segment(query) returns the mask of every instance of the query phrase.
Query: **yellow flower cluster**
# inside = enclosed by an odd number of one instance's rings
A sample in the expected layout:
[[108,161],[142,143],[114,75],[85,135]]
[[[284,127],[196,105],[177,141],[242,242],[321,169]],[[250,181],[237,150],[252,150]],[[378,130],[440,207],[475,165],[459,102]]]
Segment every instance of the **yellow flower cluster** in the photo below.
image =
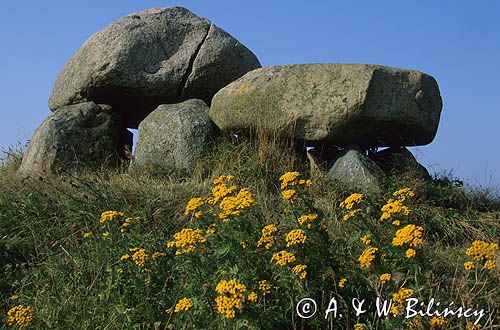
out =
[[272,286],[271,285],[267,280],[263,280],[259,281],[259,289],[263,294],[264,296],[268,294],[270,294]]
[[392,303],[390,311],[392,314],[397,315],[403,310],[403,306],[405,302],[407,299],[412,297],[414,293],[414,290],[410,289],[401,288],[397,293],[393,294],[392,301]]
[[179,300],[174,309],[174,313],[178,313],[182,311],[188,311],[193,305],[189,298],[183,297],[183,298]]
[[307,270],[306,272],[307,267],[306,265],[300,264],[292,268],[292,271],[294,275],[298,276],[300,280],[304,280],[305,279],[307,275]]
[[414,192],[409,188],[403,188],[399,190],[394,192],[393,195],[395,197],[402,202],[403,202],[406,200],[415,196]]
[[296,262],[296,258],[294,254],[290,252],[283,250],[277,253],[276,253],[272,256],[271,261],[275,261],[277,265],[282,266],[284,266],[290,263]]
[[265,226],[262,230],[262,234],[257,244],[258,247],[264,245],[265,249],[269,249],[271,247],[275,244],[276,238],[274,235],[275,232],[277,232],[277,227],[273,224],[272,224]]
[[398,230],[395,237],[394,237],[392,242],[393,246],[402,246],[406,244],[412,247],[417,247],[423,243],[423,239],[422,237],[423,233],[423,229],[421,226],[417,226],[412,224],[409,224],[403,228]]
[[33,310],[31,306],[17,305],[9,310],[7,314],[8,318],[6,323],[10,326],[17,326],[18,329],[27,329],[33,321]]
[[414,258],[416,256],[416,252],[415,250],[410,248],[410,249],[407,250],[406,253],[405,252],[407,258],[410,259]]
[[338,284],[338,285],[340,288],[344,288],[347,282],[347,279],[345,278],[341,278]]
[[[495,256],[499,249],[499,245],[496,243],[489,243],[479,240],[475,240],[472,244],[467,250],[466,253],[470,258],[471,256],[473,260],[478,262],[485,261],[484,268],[490,270],[496,267],[496,263]],[[469,270],[475,267],[472,262],[465,262],[464,267]]]
[[[135,247],[137,248],[132,248],[128,250],[133,253],[131,257],[133,261],[139,268],[145,268],[142,270],[146,272],[150,270],[144,267],[148,264],[147,263],[156,261],[158,258],[164,256],[165,254],[160,252],[156,252],[152,253],[149,251],[143,248],[139,248]],[[130,257],[128,254],[124,254],[126,255],[122,255],[120,259],[123,261],[129,259]]]
[[213,223],[209,225],[205,231],[206,234],[215,234],[216,232],[216,225],[217,224]]
[[256,302],[258,298],[257,294],[254,292],[252,292],[247,296],[247,300],[251,302]]
[[307,238],[303,229],[295,229],[293,230],[292,230],[286,235],[285,240],[287,244],[285,245],[288,247],[298,244],[304,244]]
[[404,323],[408,328],[409,329],[415,329],[419,328],[420,324],[421,324],[421,320],[422,320],[420,316],[418,316]]
[[86,232],[83,234],[83,238],[90,238],[92,236],[92,232]]
[[213,196],[207,200],[209,204],[214,205],[225,197],[232,193],[237,189],[235,185],[228,186],[229,182],[235,177],[231,175],[223,175],[213,181],[214,186],[211,191]]
[[443,316],[435,316],[431,318],[430,323],[431,327],[434,328],[442,328],[446,326],[448,322],[446,320]]
[[243,304],[244,294],[246,290],[246,285],[237,282],[235,278],[229,281],[223,280],[218,283],[215,290],[219,295],[215,300],[217,307],[219,313],[224,315],[227,319],[234,318],[236,313],[236,309],[240,310],[243,308]]
[[296,190],[292,189],[288,189],[281,192],[282,197],[287,201],[288,201],[291,203],[295,202],[298,198]]
[[118,217],[124,216],[124,213],[122,212],[117,211],[113,211],[109,210],[111,211],[106,211],[102,212],[101,216],[99,220],[100,223],[110,222],[111,221]]
[[392,276],[392,275],[388,273],[383,273],[385,274],[380,275],[379,279],[381,283],[384,283],[391,280]]
[[408,207],[404,205],[403,204],[402,200],[398,199],[389,199],[387,203],[382,207],[381,211],[383,212],[380,218],[380,221],[383,221],[389,219],[392,215],[397,214],[401,214],[406,216],[409,215],[410,211]]
[[354,330],[365,330],[366,328],[365,324],[361,323],[356,323],[354,326]]
[[366,268],[370,267],[371,264],[375,258],[375,255],[378,250],[378,248],[373,247],[369,247],[365,249],[359,258],[360,266],[362,268]]
[[[188,215],[192,212],[195,211],[206,202],[207,199],[205,198],[191,198],[185,207],[184,215]],[[198,213],[198,217],[201,216],[201,213],[196,212],[197,215]]]
[[343,216],[343,220],[346,221],[347,221],[351,218],[355,217],[357,214],[361,212],[361,209],[357,208],[359,209],[355,209],[350,211]]
[[299,179],[300,173],[298,172],[288,172],[284,174],[278,179],[281,181],[281,189],[283,189],[289,186],[293,186],[300,185],[310,186],[312,185],[312,181],[311,180],[307,180]]
[[340,203],[340,207],[345,209],[346,210],[351,210],[353,209],[355,205],[361,204],[363,201],[364,195],[359,193],[356,193],[352,194],[343,201]]
[[468,271],[470,271],[475,268],[475,264],[471,261],[466,262],[464,264],[464,268]]
[[371,244],[372,240],[370,235],[366,235],[362,237],[361,240],[364,244],[368,245]]
[[238,215],[242,212],[240,211],[254,204],[255,202],[252,195],[248,189],[245,188],[240,190],[237,196],[228,196],[224,197],[220,203],[219,207],[222,212],[219,214],[219,218],[226,222],[229,220],[228,217]]
[[167,247],[171,248],[176,247],[177,248],[176,255],[184,254],[186,253],[190,253],[196,250],[196,246],[198,243],[202,243],[206,242],[206,238],[202,235],[202,230],[196,229],[184,228],[179,232],[175,233],[174,236],[175,241],[171,241],[167,243]]
[[298,222],[301,226],[305,224],[307,227],[308,228],[312,227],[310,226],[312,225],[308,222],[311,222],[317,219],[319,215],[315,214],[307,214],[300,216],[297,220]]

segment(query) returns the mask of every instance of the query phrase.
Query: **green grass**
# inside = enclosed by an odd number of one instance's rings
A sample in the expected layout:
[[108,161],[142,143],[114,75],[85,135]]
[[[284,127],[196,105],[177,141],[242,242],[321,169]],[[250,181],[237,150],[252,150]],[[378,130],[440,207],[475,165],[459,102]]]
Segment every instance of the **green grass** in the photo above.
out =
[[[256,196],[258,214],[269,223],[281,223],[286,221],[281,208],[282,203],[278,178],[287,171],[296,170],[309,177],[309,166],[306,160],[295,154],[289,145],[275,139],[259,136],[259,143],[243,142],[238,143],[221,139],[210,156],[205,159],[190,176],[173,173],[166,175],[159,173],[128,173],[125,168],[114,171],[103,170],[96,173],[65,173],[57,176],[39,175],[22,178],[15,173],[21,158],[21,153],[10,152],[0,166],[0,324],[5,326],[7,310],[16,304],[32,305],[35,312],[35,329],[152,329],[155,322],[165,323],[169,317],[162,312],[170,306],[161,306],[165,297],[159,297],[160,290],[152,288],[129,288],[117,284],[112,268],[117,248],[100,244],[98,240],[90,242],[82,238],[84,232],[95,225],[104,210],[119,210],[130,216],[142,218],[135,234],[135,240],[160,251],[165,250],[167,240],[182,227],[184,206],[191,197],[204,196],[211,190],[213,178],[223,174],[232,174],[237,178],[239,186],[246,187]],[[500,226],[500,198],[490,191],[466,189],[452,178],[435,178],[430,182],[421,182],[407,177],[395,176],[387,179],[384,196],[370,200],[371,213],[384,202],[394,190],[404,187],[412,187],[416,193],[413,217],[415,223],[426,227],[425,244],[423,250],[426,266],[433,271],[425,280],[426,294],[443,295],[465,304],[478,302],[489,311],[488,317],[495,317],[500,301],[498,267],[489,273],[487,281],[482,278],[468,286],[463,282],[463,263],[466,259],[465,250],[475,239],[498,243]],[[317,174],[310,191],[315,207],[322,211],[330,236],[343,242],[357,234],[354,227],[345,225],[339,203],[352,192],[346,187],[329,182]],[[347,246],[337,246],[339,262],[356,268],[356,252]],[[487,328],[498,329],[499,320],[491,319],[485,323]],[[9,300],[12,295],[20,296],[16,301]],[[450,328],[460,329],[463,325],[456,325]],[[186,320],[185,328],[189,328],[190,321]],[[303,323],[294,323],[299,329]],[[293,328],[291,322],[284,327]]]

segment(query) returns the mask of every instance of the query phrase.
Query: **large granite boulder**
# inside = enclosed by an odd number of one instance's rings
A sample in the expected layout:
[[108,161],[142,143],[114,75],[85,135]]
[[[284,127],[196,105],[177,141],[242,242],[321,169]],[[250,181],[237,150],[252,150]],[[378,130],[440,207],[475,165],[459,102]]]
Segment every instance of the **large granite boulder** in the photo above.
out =
[[381,191],[381,185],[383,184],[384,174],[382,170],[366,155],[364,151],[355,149],[346,149],[333,164],[326,175],[327,179],[340,182],[348,187],[353,188],[364,193],[379,194]]
[[161,105],[151,113],[140,123],[138,131],[138,139],[131,165],[132,170],[140,168],[161,171],[181,170],[190,171],[195,165],[208,151],[215,132],[215,127],[208,115],[209,108],[202,100],[193,99],[177,104],[167,104]]
[[219,91],[213,98],[210,113],[212,119],[218,127],[224,130],[251,130],[258,126],[269,132],[281,131],[285,134],[299,140],[305,140],[311,145],[322,144],[341,146],[356,146],[364,148],[409,145],[424,145],[432,142],[437,130],[442,106],[442,102],[438,86],[434,78],[421,72],[374,65],[352,64],[305,64],[268,67],[252,71]]
[[132,134],[124,129],[120,129],[121,125],[110,107],[106,105],[98,105],[92,102],[87,102],[64,107],[49,116],[45,120],[35,132],[28,145],[19,170],[22,173],[28,173],[45,172],[52,173],[80,168],[98,168],[119,165],[121,160],[124,156],[126,147],[132,144]]
[[176,103],[189,98],[200,98],[209,104],[213,96],[218,90],[251,70],[260,67],[260,63],[252,52],[227,33],[207,20],[199,17],[183,7],[169,7],[144,10],[119,19],[89,38],[64,67],[56,81],[49,99],[49,107],[54,111],[67,105],[88,101],[110,105],[125,118],[126,127],[136,128],[141,120],[160,104],[169,103]]

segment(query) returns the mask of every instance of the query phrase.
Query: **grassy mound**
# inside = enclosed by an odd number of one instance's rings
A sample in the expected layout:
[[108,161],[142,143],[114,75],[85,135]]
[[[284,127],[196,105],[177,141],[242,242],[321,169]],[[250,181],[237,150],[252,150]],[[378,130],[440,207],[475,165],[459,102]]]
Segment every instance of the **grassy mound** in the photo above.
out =
[[[410,176],[394,175],[387,179],[384,196],[364,196],[346,187],[326,181],[316,170],[312,174],[307,160],[297,156],[289,144],[261,136],[258,143],[222,140],[190,176],[180,174],[128,173],[125,169],[95,173],[64,173],[57,176],[41,175],[21,179],[16,174],[21,155],[12,154],[5,158],[0,168],[0,293],[1,325],[45,329],[309,329],[384,329],[403,328],[480,329],[472,324],[477,317],[404,317],[403,299],[411,297],[427,302],[433,297],[446,307],[452,301],[458,306],[485,311],[479,323],[485,329],[498,327],[499,286],[500,272],[495,263],[498,253],[500,206],[498,195],[464,189],[459,182],[450,178],[436,178],[430,182],[417,181]],[[300,319],[295,306],[304,297],[315,298],[319,313],[308,319]],[[375,298],[392,299],[393,306],[388,317],[374,317]],[[368,312],[357,316],[351,305],[351,298],[365,299]],[[324,315],[333,297],[343,318]]]

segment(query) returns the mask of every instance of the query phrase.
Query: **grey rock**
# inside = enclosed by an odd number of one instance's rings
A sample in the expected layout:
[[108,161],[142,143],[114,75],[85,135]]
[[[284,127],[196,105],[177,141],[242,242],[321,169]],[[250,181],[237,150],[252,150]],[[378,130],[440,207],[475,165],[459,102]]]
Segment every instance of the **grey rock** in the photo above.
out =
[[54,111],[66,105],[89,101],[111,105],[125,120],[128,127],[136,128],[141,120],[160,104],[169,103],[176,103],[189,98],[199,98],[210,104],[213,95],[220,89],[252,69],[260,67],[260,63],[253,53],[235,39],[206,19],[202,19],[183,7],[169,7],[145,10],[120,18],[89,38],[63,68],[55,83],[49,99],[49,107]]
[[131,169],[145,168],[164,171],[179,170],[191,171],[195,165],[209,150],[215,127],[208,115],[208,107],[202,100],[195,99],[176,104],[169,104],[161,105],[151,113],[139,124],[138,139],[131,165]]
[[365,193],[379,194],[383,183],[384,175],[383,171],[362,151],[355,149],[346,149],[334,163],[327,173],[327,179],[334,181],[338,181],[347,186]]
[[121,125],[108,105],[97,105],[91,101],[61,108],[58,112],[49,115],[35,132],[28,145],[18,172],[26,174],[40,172],[55,173],[80,168],[96,168],[120,165],[120,159],[124,156],[125,144],[130,143],[130,133],[124,129],[120,129]]
[[400,148],[389,148],[375,153],[372,158],[379,167],[383,170],[385,174],[404,175],[427,180],[432,179],[427,169],[423,165],[419,164],[415,157],[413,155],[407,148],[402,147]]
[[213,98],[210,113],[212,119],[218,127],[224,130],[250,130],[260,127],[265,131],[271,132],[280,131],[287,136],[306,141],[312,145],[326,144],[332,146],[356,146],[364,148],[409,145],[426,145],[434,139],[439,124],[442,102],[438,86],[434,78],[421,72],[375,65],[351,64],[305,64],[268,67],[254,70],[219,91]]

